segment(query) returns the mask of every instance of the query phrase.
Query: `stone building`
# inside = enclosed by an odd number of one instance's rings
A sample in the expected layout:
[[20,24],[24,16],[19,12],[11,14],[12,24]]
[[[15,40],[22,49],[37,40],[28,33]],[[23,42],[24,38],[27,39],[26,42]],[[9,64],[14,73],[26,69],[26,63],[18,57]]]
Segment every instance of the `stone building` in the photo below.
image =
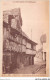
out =
[[3,73],[12,73],[12,72],[15,68],[19,68],[23,65],[24,66],[29,65],[33,65],[34,63],[34,58],[36,54],[36,47],[37,43],[29,39],[29,37],[23,32],[21,27],[22,25],[22,21],[20,9],[19,8],[17,9],[13,9],[9,11],[4,11],[3,14]]

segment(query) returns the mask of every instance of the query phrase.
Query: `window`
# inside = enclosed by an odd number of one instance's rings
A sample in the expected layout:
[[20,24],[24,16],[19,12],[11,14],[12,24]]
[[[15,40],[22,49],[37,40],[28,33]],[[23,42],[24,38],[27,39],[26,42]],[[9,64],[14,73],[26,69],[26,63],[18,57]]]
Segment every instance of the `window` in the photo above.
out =
[[33,49],[33,45],[31,43],[31,49]]
[[17,25],[17,21],[15,19],[11,19],[11,27],[16,29]]

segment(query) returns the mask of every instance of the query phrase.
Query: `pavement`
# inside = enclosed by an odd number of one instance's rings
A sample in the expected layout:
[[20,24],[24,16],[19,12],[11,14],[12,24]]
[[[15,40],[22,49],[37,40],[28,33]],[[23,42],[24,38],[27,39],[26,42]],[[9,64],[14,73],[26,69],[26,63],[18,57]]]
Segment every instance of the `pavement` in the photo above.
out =
[[25,66],[20,68],[16,68],[13,72],[15,74],[45,74],[46,72],[46,66],[45,62],[41,62],[39,63],[37,62],[33,65]]

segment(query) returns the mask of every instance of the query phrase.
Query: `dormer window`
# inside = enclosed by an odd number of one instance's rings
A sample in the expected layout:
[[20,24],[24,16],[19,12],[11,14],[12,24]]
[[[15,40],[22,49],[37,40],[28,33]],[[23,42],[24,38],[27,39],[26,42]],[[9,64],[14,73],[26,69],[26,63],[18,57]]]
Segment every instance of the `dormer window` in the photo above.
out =
[[17,25],[17,21],[15,19],[11,19],[11,27],[16,29]]

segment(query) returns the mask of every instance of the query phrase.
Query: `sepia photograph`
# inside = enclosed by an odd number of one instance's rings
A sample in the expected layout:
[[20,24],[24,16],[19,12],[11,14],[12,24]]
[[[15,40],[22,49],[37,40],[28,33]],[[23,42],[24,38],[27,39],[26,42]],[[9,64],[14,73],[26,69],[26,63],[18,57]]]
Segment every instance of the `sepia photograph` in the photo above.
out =
[[23,1],[17,1],[19,0],[15,1],[14,0],[10,1],[3,1],[3,22],[2,20],[3,24],[3,47],[2,51],[3,49],[2,58],[2,74],[4,75],[8,74],[9,75],[13,74],[16,75],[21,75],[19,74],[25,75],[25,74],[30,76],[31,73],[32,76],[37,74],[39,75],[43,75],[47,76],[49,72],[48,73],[49,69],[49,47],[48,49],[49,45],[49,36],[48,38],[49,34],[49,2],[48,0],[44,1],[46,0],[42,1],[41,0],[39,1],[40,0],[35,1],[33,0],[29,1],[31,0],[25,1],[27,0]]

